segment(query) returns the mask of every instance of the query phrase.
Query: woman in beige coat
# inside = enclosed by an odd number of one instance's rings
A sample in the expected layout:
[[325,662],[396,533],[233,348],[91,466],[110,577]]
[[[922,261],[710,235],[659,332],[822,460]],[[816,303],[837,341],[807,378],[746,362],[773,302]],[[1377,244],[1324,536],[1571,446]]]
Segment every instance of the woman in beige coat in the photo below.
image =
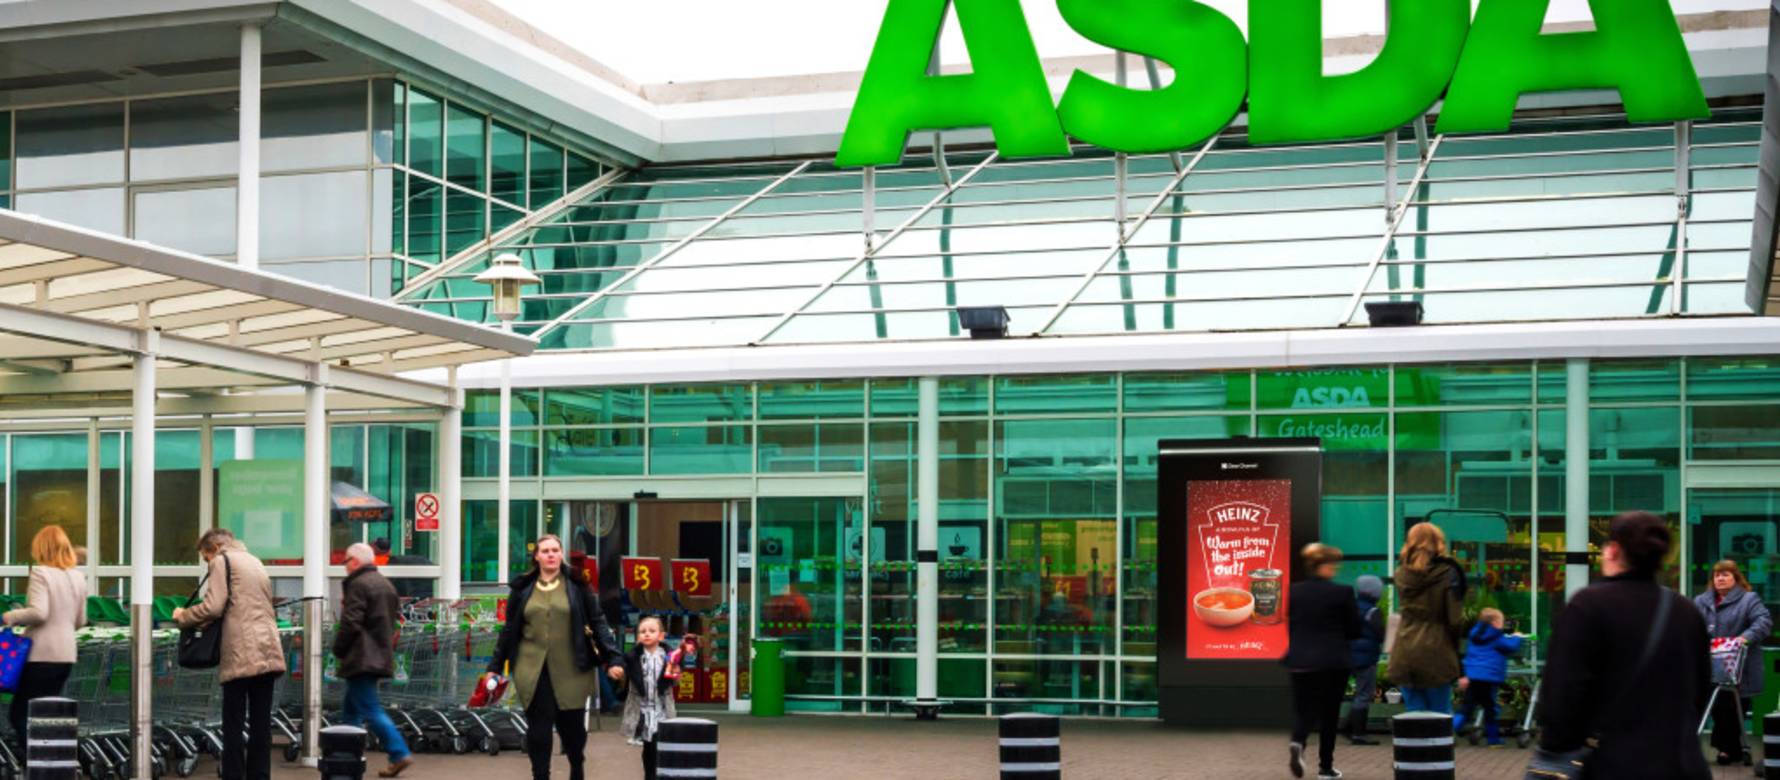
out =
[[47,525],[36,534],[31,545],[35,565],[30,571],[26,606],[6,612],[0,619],[7,625],[24,628],[32,641],[30,653],[13,695],[8,715],[14,732],[23,739],[29,702],[36,698],[61,696],[76,659],[75,630],[86,624],[87,579],[77,569],[77,559],[69,537],[60,526]]
[[197,548],[209,567],[204,599],[199,605],[175,610],[173,618],[182,627],[195,627],[223,619],[219,676],[223,691],[222,727],[224,750],[220,761],[223,780],[260,779],[270,778],[270,715],[275,680],[287,671],[273,607],[271,581],[263,566],[229,530],[216,528],[202,534]]

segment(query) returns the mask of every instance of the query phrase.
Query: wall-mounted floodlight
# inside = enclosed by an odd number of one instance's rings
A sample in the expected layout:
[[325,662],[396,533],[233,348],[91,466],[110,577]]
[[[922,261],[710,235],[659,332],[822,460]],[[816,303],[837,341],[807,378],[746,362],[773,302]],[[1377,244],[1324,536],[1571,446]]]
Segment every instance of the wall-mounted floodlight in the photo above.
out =
[[1371,327],[1402,327],[1422,325],[1424,311],[1422,303],[1418,301],[1406,301],[1402,302],[1374,302],[1365,304]]
[[956,311],[960,327],[970,332],[971,339],[999,339],[1005,337],[1010,319],[1005,306],[988,306],[986,307],[958,307]]

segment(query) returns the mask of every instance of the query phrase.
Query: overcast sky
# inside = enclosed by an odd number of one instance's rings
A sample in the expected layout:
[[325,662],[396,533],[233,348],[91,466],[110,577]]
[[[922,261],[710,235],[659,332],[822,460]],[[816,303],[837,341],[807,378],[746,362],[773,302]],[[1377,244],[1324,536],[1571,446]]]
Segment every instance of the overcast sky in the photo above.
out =
[[[863,70],[888,0],[747,0],[743,2],[712,0],[492,0],[522,18],[643,84]],[[1097,53],[1104,50],[1071,31],[1058,14],[1054,0],[1021,0],[1041,55],[1050,57]],[[1324,13],[1326,34],[1332,37],[1383,31],[1383,3],[1378,0],[1326,0]],[[1766,8],[1767,0],[1671,0],[1677,13]],[[1549,22],[1589,19],[1587,0],[1553,0]],[[1247,0],[1206,0],[1246,28]],[[963,63],[962,40],[950,26],[946,61]]]

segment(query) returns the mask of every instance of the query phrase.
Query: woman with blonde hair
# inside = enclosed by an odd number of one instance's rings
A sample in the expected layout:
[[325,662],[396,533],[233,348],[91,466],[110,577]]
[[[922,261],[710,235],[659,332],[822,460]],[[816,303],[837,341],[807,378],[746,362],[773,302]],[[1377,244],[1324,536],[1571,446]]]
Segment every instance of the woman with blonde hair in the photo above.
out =
[[58,525],[46,525],[35,535],[31,547],[35,564],[30,571],[26,605],[0,616],[5,625],[24,628],[33,642],[28,659],[13,695],[8,715],[14,733],[23,739],[29,701],[38,698],[60,696],[76,659],[75,630],[86,624],[87,578],[78,570],[75,550],[66,532]]
[[1401,616],[1394,644],[1390,650],[1386,676],[1402,690],[1407,711],[1453,713],[1452,684],[1461,676],[1460,649],[1466,626],[1462,605],[1467,582],[1461,566],[1447,555],[1445,534],[1433,523],[1423,522],[1410,527],[1393,579],[1397,587]]

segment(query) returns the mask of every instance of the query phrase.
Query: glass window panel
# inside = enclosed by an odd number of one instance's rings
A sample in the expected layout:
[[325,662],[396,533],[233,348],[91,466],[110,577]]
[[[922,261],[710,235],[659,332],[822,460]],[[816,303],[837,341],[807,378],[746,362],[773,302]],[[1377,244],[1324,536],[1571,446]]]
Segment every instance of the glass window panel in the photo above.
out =
[[594,160],[577,153],[569,152],[567,156],[566,173],[568,190],[573,191],[595,180],[600,174],[600,167]]
[[419,89],[412,89],[409,94],[409,135],[408,158],[410,166],[416,170],[434,176],[443,176],[444,148],[444,107],[441,100]]
[[134,197],[135,239],[202,255],[227,256],[236,254],[236,187],[229,186],[197,189],[136,191]]
[[529,156],[529,209],[538,210],[551,203],[562,198],[565,193],[563,176],[564,156],[561,148],[533,136],[530,143]]
[[[475,390],[466,392],[461,423],[466,427],[483,427],[494,428],[500,426],[499,411],[501,393],[497,390]],[[511,390],[510,411],[510,426],[537,426],[541,390]]]
[[[11,189],[13,185],[13,169],[12,114],[8,112],[0,112],[0,189]],[[0,204],[0,209],[6,206]]]
[[495,197],[516,205],[524,206],[526,193],[526,137],[523,132],[496,121],[491,124],[490,147],[490,193]]
[[[939,379],[939,409],[941,415],[984,415],[988,413],[989,379],[985,377],[950,377]],[[871,383],[871,414],[880,417],[911,417],[918,414],[918,379],[874,379]]]
[[1620,401],[1674,401],[1680,398],[1680,362],[1676,360],[1657,360],[1653,361],[1593,361],[1590,365],[1590,402],[1595,405]]
[[757,528],[756,575],[761,584],[760,627],[763,636],[784,638],[788,650],[844,651],[859,650],[863,633],[860,561],[848,551],[848,541],[862,532],[863,512],[858,500],[837,498],[760,498],[757,502]]
[[1129,412],[1191,411],[1200,410],[1249,410],[1251,402],[1251,378],[1248,372],[1224,374],[1193,373],[1187,374],[1128,374],[1124,376],[1124,411]]
[[360,259],[347,260],[295,262],[291,263],[266,263],[265,269],[288,277],[361,295],[369,295],[370,287],[368,261]]
[[1775,388],[1780,388],[1780,357],[1763,356],[1742,358],[1692,358],[1687,361],[1688,375],[1687,393],[1690,400],[1772,400],[1775,395]]
[[238,93],[230,92],[132,102],[130,110],[130,178],[134,181],[232,175],[236,172],[239,154],[237,140],[239,130]]
[[106,188],[16,194],[17,209],[22,212],[36,214],[46,218],[119,236],[126,235],[125,214],[125,189],[120,187]]
[[744,426],[652,428],[650,432],[650,470],[652,474],[744,474],[753,472],[752,430]]
[[1389,402],[1390,371],[1385,368],[1335,368],[1294,371],[1259,371],[1256,378],[1257,404],[1261,409],[1300,409],[1385,407]]
[[638,428],[608,428],[604,429],[545,429],[545,476],[598,476],[641,475],[644,471],[643,429]]
[[513,500],[509,502],[511,548],[509,558],[514,571],[504,575],[499,570],[499,527],[498,502],[489,500],[465,500],[462,507],[464,524],[463,577],[466,582],[489,583],[505,583],[511,575],[520,573],[529,563],[526,545],[539,534],[538,502],[531,500]]
[[378,79],[371,82],[372,96],[372,120],[374,162],[381,164],[392,163],[405,164],[405,96],[406,88],[405,84],[387,79]]
[[392,169],[381,168],[373,170],[370,194],[372,202],[369,212],[371,249],[372,254],[383,255],[403,251],[399,246],[403,243],[401,236],[395,234],[402,230],[401,193],[396,190],[396,183],[403,179]]
[[371,295],[376,298],[385,299],[392,297],[401,288],[401,262],[388,258],[373,258],[371,262]]
[[1780,490],[1763,488],[1738,490],[1696,490],[1689,495],[1688,528],[1690,532],[1689,559],[1684,580],[1691,593],[1710,592],[1713,566],[1718,560],[1729,559],[1739,564],[1754,591],[1768,604],[1771,613],[1780,599],[1780,583],[1772,562],[1775,546],[1773,526],[1780,517]]
[[436,182],[416,176],[408,176],[407,236],[408,254],[416,260],[435,264],[441,260],[443,221],[443,187]]
[[998,562],[995,582],[996,612],[995,652],[1043,655],[1080,655],[1111,651],[1116,586],[1116,422],[1112,419],[1005,421],[996,427],[996,497]]
[[1112,375],[1074,375],[1051,377],[1001,377],[996,380],[995,410],[997,414],[1027,414],[1078,413],[1092,411],[1113,411],[1117,404],[1117,378]]
[[263,177],[261,185],[261,257],[267,260],[321,257],[363,256],[367,255],[370,226],[368,176],[365,171],[342,171],[338,172]]
[[15,142],[16,186],[22,189],[122,182],[125,178],[124,142],[125,110],[122,101],[16,112],[17,135]]
[[1729,406],[1695,406],[1690,411],[1690,457],[1696,460],[1780,460],[1780,405],[1749,404]]
[[761,384],[759,400],[762,419],[811,419],[860,417],[864,416],[864,382],[860,380],[831,380]]
[[[499,477],[499,430],[471,430],[463,433],[463,477]],[[510,442],[510,468],[512,477],[534,477],[538,475],[539,450],[539,433],[535,430],[512,430]]]
[[366,164],[369,150],[366,81],[267,89],[262,93],[261,171],[290,170]]
[[490,234],[496,233],[524,219],[525,212],[507,207],[498,203],[491,203],[491,217]]
[[445,256],[450,257],[487,238],[486,210],[488,202],[480,196],[448,188],[446,198],[446,239]]
[[650,423],[746,421],[754,419],[752,386],[745,384],[727,385],[699,385],[681,386],[663,385],[651,387]]
[[836,423],[835,422],[803,425],[762,425],[759,429],[759,470],[763,473],[859,472],[864,470],[864,425],[857,422]]
[[[87,462],[88,444],[86,433],[74,434],[15,435],[11,437],[10,473],[6,482],[11,503],[13,563],[30,564],[30,541],[44,525],[61,525],[77,545],[86,545]],[[100,513],[101,528],[119,524],[119,465],[116,434],[105,434],[101,442],[102,466]]]
[[1047,701],[1036,704],[1023,703],[995,707],[994,714],[1037,711],[1047,714],[1074,716],[1096,716],[1110,713],[1096,703],[1065,703],[1074,700],[1099,700],[1112,698],[1114,665],[1111,661],[1079,661],[1066,659],[1046,658],[1018,660],[994,660],[992,677],[993,693],[995,699],[1038,699]]
[[1473,406],[1514,404],[1523,405],[1530,403],[1532,395],[1532,363],[1517,364],[1464,364],[1444,366],[1400,366],[1396,369],[1395,386],[1396,403],[1401,406],[1469,405]]
[[588,425],[643,422],[645,401],[643,387],[610,387],[606,388],[552,388],[545,391],[545,425]]
[[486,135],[487,117],[479,112],[472,111],[453,103],[447,106],[447,181],[471,190],[486,191],[487,140]]

